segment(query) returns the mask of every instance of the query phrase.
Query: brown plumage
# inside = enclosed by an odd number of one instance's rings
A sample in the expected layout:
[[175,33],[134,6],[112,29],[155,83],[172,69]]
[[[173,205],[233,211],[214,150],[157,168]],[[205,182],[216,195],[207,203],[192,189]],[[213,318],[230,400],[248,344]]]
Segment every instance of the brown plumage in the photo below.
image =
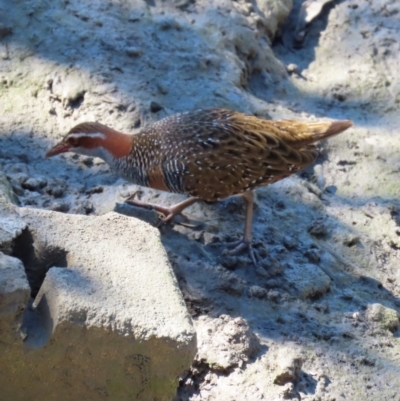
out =
[[[198,200],[215,201],[237,194],[243,194],[247,208],[245,233],[243,243],[238,248],[248,247],[251,240],[251,225],[253,198],[251,191],[256,188],[276,182],[310,165],[316,158],[318,153],[314,143],[344,131],[352,125],[351,121],[315,122],[301,122],[289,120],[266,120],[225,109],[204,109],[170,116],[143,129],[139,134],[131,136],[119,132],[98,123],[85,123],[77,125],[66,135],[62,141],[48,152],[47,156],[69,151],[103,158],[118,174],[135,183],[161,190],[185,194],[193,197],[170,208],[152,205],[157,210],[165,214],[165,220],[169,220],[175,215],[181,213],[184,208]],[[144,205],[140,202],[132,201],[137,205]],[[250,250],[253,261],[254,256]]]

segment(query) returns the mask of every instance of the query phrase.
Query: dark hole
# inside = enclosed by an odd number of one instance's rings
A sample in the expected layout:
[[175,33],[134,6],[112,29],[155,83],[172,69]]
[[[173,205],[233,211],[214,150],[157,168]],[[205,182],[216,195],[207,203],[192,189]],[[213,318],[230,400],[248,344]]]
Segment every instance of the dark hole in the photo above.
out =
[[78,109],[82,104],[84,100],[84,93],[82,93],[73,100],[70,100],[69,104],[72,109]]
[[49,269],[54,266],[61,267],[67,267],[67,262],[66,258],[67,254],[65,250],[42,243],[35,242],[31,233],[27,228],[15,239],[14,243],[12,255],[23,262],[31,290],[31,296],[34,298],[37,294],[44,280],[46,274]]
[[150,110],[152,113],[156,113],[162,110],[163,108],[160,104],[154,101],[153,100],[150,104]]

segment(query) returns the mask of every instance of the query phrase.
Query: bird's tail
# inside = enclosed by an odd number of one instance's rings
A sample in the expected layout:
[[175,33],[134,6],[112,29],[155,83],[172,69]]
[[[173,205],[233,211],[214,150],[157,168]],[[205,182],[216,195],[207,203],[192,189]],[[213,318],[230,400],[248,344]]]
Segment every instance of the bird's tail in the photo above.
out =
[[344,131],[353,125],[352,121],[348,120],[327,121],[309,122],[302,122],[287,120],[277,120],[272,122],[280,131],[280,136],[284,138],[287,143],[289,143],[296,148],[300,148],[312,144],[316,142],[336,135]]
[[310,123],[308,124],[311,132],[311,138],[316,141],[320,140],[325,139],[338,134],[344,131],[353,125],[353,122],[349,120],[340,120],[336,121],[330,122]]

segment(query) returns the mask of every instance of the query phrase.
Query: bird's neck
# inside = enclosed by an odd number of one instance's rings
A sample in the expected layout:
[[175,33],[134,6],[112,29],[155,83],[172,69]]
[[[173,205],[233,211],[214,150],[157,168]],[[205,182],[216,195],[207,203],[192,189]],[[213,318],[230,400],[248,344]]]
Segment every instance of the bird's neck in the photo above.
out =
[[113,128],[105,127],[102,133],[105,135],[105,139],[101,143],[102,147],[113,157],[118,159],[119,158],[128,156],[131,153],[133,144],[133,135],[129,135],[112,129]]

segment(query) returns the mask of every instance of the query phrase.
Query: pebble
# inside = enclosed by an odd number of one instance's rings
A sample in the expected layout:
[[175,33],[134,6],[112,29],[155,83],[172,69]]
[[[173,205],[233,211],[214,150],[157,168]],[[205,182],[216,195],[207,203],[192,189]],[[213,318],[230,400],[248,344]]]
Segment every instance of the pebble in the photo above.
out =
[[276,302],[279,300],[280,296],[280,295],[279,291],[273,290],[269,290],[267,293],[267,299],[271,301]]
[[168,94],[169,90],[168,86],[162,83],[158,83],[157,86],[157,88],[160,92],[161,93],[165,95]]
[[238,260],[236,256],[226,255],[222,255],[220,258],[220,262],[222,266],[230,270],[234,270],[237,266]]
[[292,63],[291,63],[286,66],[286,69],[289,74],[298,73],[298,66],[296,64]]
[[275,278],[270,278],[263,284],[268,288],[270,288],[279,287],[281,283],[279,282],[281,281]]
[[257,354],[260,349],[260,344],[258,339],[251,329],[248,323],[244,318],[240,317],[233,318],[228,315],[223,314],[216,318],[211,318],[207,316],[201,316],[198,320],[196,326],[196,330],[198,337],[198,360],[207,362],[213,370],[225,371],[230,368],[237,366],[241,367],[242,365]]
[[304,255],[309,261],[313,263],[317,263],[320,262],[321,258],[320,257],[320,252],[316,249],[309,249],[304,252]]
[[49,183],[46,189],[46,193],[55,197],[56,198],[62,197],[64,194],[64,186],[60,185],[57,184],[57,183],[51,182],[53,183]]
[[290,250],[295,249],[297,245],[297,242],[295,238],[289,236],[285,236],[283,239],[283,243],[286,248]]
[[85,193],[89,195],[94,194],[102,193],[104,192],[104,188],[101,186],[96,186],[87,190],[86,191]]
[[396,310],[389,308],[378,303],[370,304],[366,312],[366,316],[369,320],[373,322],[381,328],[386,330],[395,331],[399,326],[399,318]]
[[294,350],[282,346],[279,350],[276,363],[277,367],[274,380],[274,383],[280,385],[284,385],[290,382],[295,383],[299,380],[303,361],[302,357],[300,355],[296,354]]
[[51,205],[49,209],[53,211],[61,212],[65,213],[69,211],[70,210],[70,206],[68,203],[64,202],[56,202],[52,204]]
[[259,286],[255,285],[249,288],[249,296],[253,298],[261,299],[265,299],[266,298],[268,294],[267,290]]
[[259,262],[259,266],[264,269],[266,273],[263,275],[266,277],[272,277],[281,274],[283,270],[283,268],[278,259],[273,257],[266,257]]
[[37,177],[38,178],[31,177],[22,183],[22,188],[27,189],[31,191],[37,191],[43,188],[47,185],[47,181],[45,178]]
[[288,383],[286,384],[285,384],[279,394],[280,395],[280,399],[286,399],[290,400],[295,399],[297,400],[298,399],[293,383]]
[[163,16],[165,17],[160,18],[159,22],[159,26],[161,30],[167,30],[174,29],[178,30],[180,29],[180,25],[178,21],[174,18],[167,16]]
[[316,297],[325,294],[330,289],[331,279],[327,274],[316,265],[308,263],[302,263],[295,266],[289,265],[284,272],[285,279],[290,286],[296,288],[299,297],[303,299]]
[[204,245],[213,244],[219,242],[220,240],[219,236],[213,233],[207,231],[206,233],[205,231],[203,235]]
[[136,22],[140,20],[143,16],[143,11],[139,9],[133,9],[130,13],[128,19],[129,22]]
[[126,54],[130,57],[137,57],[141,55],[143,53],[141,49],[137,47],[131,46],[126,49]]
[[85,214],[87,215],[93,212],[94,210],[94,206],[92,202],[86,199],[78,203],[77,206],[72,209],[72,212],[78,214]]
[[221,277],[222,284],[218,287],[223,291],[227,293],[235,296],[239,296],[242,295],[245,285],[244,281],[234,274],[229,272],[225,272],[227,273]]
[[328,232],[326,225],[322,221],[318,220],[315,220],[311,225],[308,230],[310,234],[318,238],[322,238],[327,236]]

